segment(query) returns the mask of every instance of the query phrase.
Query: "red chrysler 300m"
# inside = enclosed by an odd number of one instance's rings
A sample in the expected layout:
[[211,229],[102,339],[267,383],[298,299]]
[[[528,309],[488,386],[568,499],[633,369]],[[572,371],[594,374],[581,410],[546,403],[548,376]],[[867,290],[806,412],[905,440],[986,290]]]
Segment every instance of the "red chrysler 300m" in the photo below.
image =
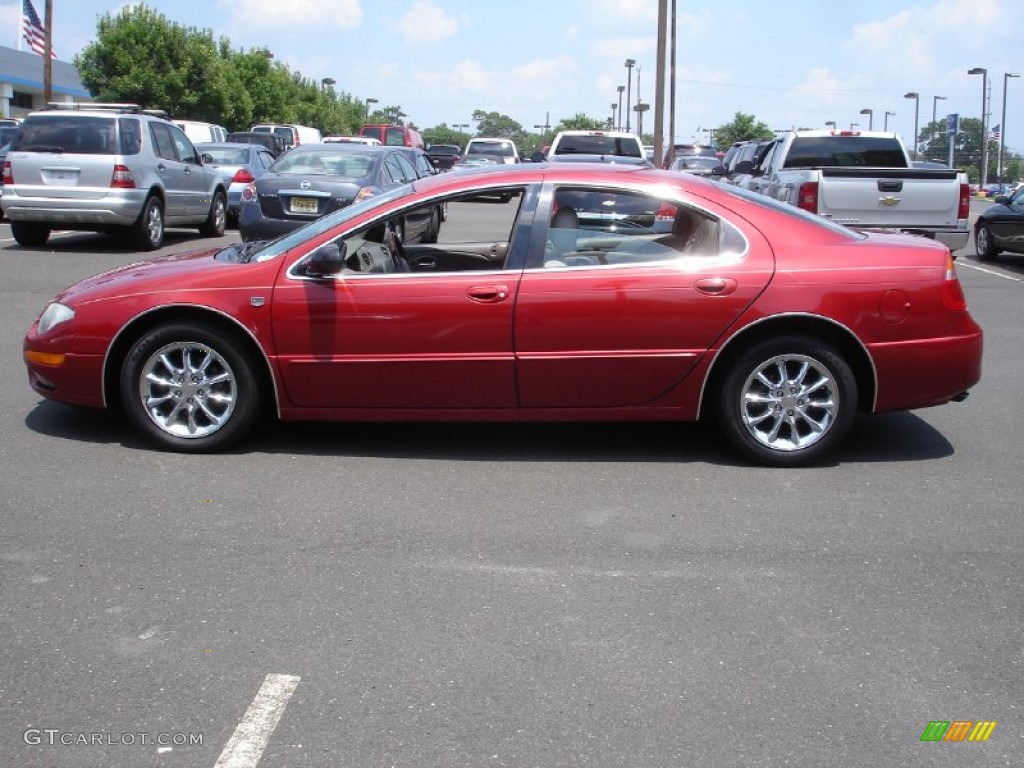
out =
[[[857,414],[932,406],[963,398],[981,376],[982,332],[969,313],[950,253],[943,245],[919,237],[856,232],[743,190],[683,175],[626,166],[528,164],[437,176],[358,202],[271,242],[251,242],[140,262],[82,281],[56,296],[28,331],[23,350],[32,388],[49,399],[95,407],[122,407],[133,426],[160,448],[190,452],[221,450],[245,436],[265,407],[287,420],[561,421],[713,419],[734,447],[753,461],[778,467],[816,462],[842,439]],[[402,244],[402,233],[441,204],[450,212],[437,244]]]

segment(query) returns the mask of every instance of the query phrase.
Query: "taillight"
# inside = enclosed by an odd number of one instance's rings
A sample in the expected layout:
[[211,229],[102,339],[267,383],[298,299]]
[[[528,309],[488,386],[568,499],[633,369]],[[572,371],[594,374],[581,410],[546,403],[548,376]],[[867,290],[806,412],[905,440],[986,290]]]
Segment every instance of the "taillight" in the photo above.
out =
[[257,200],[256,186],[254,182],[253,182],[244,187],[240,196],[242,202],[253,202]]
[[963,292],[962,287],[957,275],[953,258],[951,253],[947,254],[945,274],[942,294],[943,298],[943,303],[946,308],[952,311],[965,312],[968,308],[966,298]]
[[249,170],[243,168],[237,171],[232,179],[231,183],[249,183],[255,181],[255,178]]
[[677,211],[676,207],[667,203],[662,203],[657,210],[655,217],[656,221],[665,222],[674,221]]
[[3,169],[3,181],[4,185],[14,185],[13,173],[11,163],[9,160],[4,162]]
[[819,186],[817,182],[805,182],[798,188],[797,207],[798,207],[814,214],[818,214],[818,200]]
[[135,183],[131,172],[125,165],[115,164],[110,185],[113,188],[131,189],[135,188]]
[[969,218],[970,212],[970,199],[969,184],[960,184],[960,194],[957,218],[965,220]]

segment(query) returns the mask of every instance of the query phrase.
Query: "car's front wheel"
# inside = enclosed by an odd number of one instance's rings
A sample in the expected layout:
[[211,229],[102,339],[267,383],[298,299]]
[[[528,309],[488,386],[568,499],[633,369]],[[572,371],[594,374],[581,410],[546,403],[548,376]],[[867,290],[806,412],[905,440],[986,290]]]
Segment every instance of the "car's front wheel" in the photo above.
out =
[[51,228],[43,224],[28,222],[12,221],[11,226],[12,234],[16,242],[23,246],[41,246],[45,244],[50,236]]
[[975,242],[977,258],[981,261],[987,261],[995,258],[999,250],[995,245],[992,239],[990,228],[984,223],[980,223],[975,230]]
[[251,430],[259,415],[261,394],[253,362],[233,335],[206,324],[181,322],[164,325],[147,332],[134,343],[123,364],[120,379],[121,400],[128,419],[146,438],[163,449],[192,453],[210,452],[227,448]]
[[760,343],[740,356],[725,376],[717,403],[719,422],[727,438],[741,453],[761,464],[783,467],[814,463],[835,447],[852,425],[857,407],[857,383],[850,366],[833,348],[810,337],[789,336]]

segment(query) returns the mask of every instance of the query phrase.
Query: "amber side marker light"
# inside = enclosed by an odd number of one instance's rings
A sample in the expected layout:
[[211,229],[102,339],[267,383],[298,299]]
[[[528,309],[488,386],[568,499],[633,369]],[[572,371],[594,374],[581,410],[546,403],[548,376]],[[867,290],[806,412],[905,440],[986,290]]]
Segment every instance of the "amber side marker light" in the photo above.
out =
[[26,362],[50,366],[60,366],[65,362],[66,356],[64,353],[57,353],[26,350],[24,353],[24,358]]

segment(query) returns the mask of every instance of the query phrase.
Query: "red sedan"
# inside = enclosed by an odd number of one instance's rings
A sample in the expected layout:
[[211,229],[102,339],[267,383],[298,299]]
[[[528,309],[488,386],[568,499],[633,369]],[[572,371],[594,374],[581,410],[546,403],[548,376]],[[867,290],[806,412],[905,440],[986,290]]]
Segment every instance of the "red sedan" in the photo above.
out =
[[[784,467],[817,461],[843,438],[857,413],[926,407],[962,399],[981,376],[982,332],[969,313],[949,250],[923,237],[855,232],[741,189],[679,174],[628,166],[528,164],[435,176],[351,205],[269,243],[247,243],[144,261],[80,282],[55,297],[27,332],[23,351],[32,388],[49,399],[95,407],[122,407],[133,425],[159,448],[189,452],[222,450],[248,433],[266,407],[285,420],[556,421],[715,419],[735,448],[756,462]],[[402,244],[401,224],[441,205],[450,207],[448,234],[438,244]]]

